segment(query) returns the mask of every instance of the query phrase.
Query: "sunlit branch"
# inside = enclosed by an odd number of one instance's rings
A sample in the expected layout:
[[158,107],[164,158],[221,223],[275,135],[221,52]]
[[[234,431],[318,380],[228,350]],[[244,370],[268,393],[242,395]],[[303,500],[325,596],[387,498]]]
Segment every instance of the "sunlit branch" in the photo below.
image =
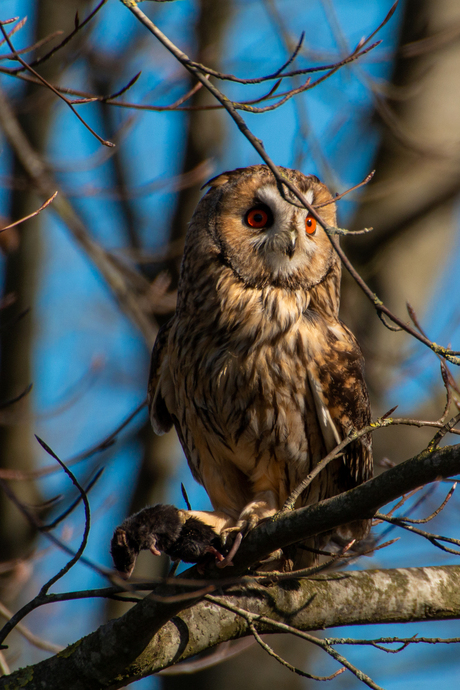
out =
[[57,190],[50,198],[41,205],[41,207],[32,213],[6,226],[0,228],[0,233],[10,229],[36,216],[50,204],[58,194]]
[[[337,193],[334,198],[328,201],[323,202],[319,204],[315,204],[314,207],[316,209],[332,204],[341,199],[345,196],[363,186],[367,184],[371,181],[375,174],[375,170],[373,170],[359,183],[353,186],[341,193]],[[352,234],[357,234],[363,231],[356,231]]]
[[96,96],[85,98],[71,100],[70,102],[72,105],[88,103],[101,102],[105,102],[113,100],[119,97],[128,91],[138,80],[141,75],[140,70],[127,84],[116,92],[107,96]]
[[[24,17],[12,30],[8,32],[8,37],[12,37],[15,33],[23,27],[27,21],[27,17]],[[2,23],[4,26],[15,22],[20,18],[18,17],[14,17],[14,18],[7,20],[3,20]],[[0,46],[2,46],[6,41],[5,37],[4,39],[0,40]]]
[[345,671],[345,667],[340,668],[334,673],[329,676],[318,676],[305,672],[294,666],[278,655],[268,643],[264,642],[258,632],[253,619],[243,616],[247,619],[248,626],[258,644],[271,656],[288,669],[296,674],[306,678],[318,681],[326,681],[331,680]]
[[393,418],[388,416],[384,416],[359,430],[353,431],[324,458],[323,458],[300,484],[295,489],[287,499],[282,509],[282,512],[293,510],[296,500],[311,483],[315,477],[347,447],[351,443],[380,428],[396,425],[402,425],[422,427],[435,427],[440,428],[440,432],[448,433],[452,433],[460,435],[460,431],[453,428],[460,420],[460,414],[448,423],[433,422],[403,418]]
[[382,521],[390,523],[419,536],[421,536],[441,550],[456,555],[460,555],[460,550],[450,548],[444,545],[444,543],[453,544],[460,547],[460,540],[426,532],[415,527],[407,522],[404,518],[394,517],[390,517],[377,511],[375,514],[375,518]]

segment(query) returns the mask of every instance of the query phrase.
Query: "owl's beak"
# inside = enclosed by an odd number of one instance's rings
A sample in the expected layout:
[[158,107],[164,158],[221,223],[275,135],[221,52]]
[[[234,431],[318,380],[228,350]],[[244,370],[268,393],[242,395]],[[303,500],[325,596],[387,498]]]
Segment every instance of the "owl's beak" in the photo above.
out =
[[287,245],[286,243],[285,252],[286,254],[291,260],[293,256],[295,251],[297,238],[296,234],[292,233],[291,232]]

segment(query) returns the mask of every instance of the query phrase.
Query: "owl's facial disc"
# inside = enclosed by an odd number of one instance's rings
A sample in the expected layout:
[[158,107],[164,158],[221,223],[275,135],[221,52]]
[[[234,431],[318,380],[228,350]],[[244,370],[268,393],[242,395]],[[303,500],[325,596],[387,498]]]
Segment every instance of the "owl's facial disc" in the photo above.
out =
[[[247,211],[244,217],[244,222],[251,231],[251,244],[267,266],[273,276],[289,275],[301,268],[315,252],[315,246],[311,240],[316,233],[316,221],[309,215],[307,211],[291,204],[283,199],[274,185],[264,185],[258,189],[254,205]],[[313,190],[308,190],[305,195],[308,201],[313,203]]]
[[[231,270],[236,278],[248,287],[258,288],[268,286],[307,290],[319,284],[328,273],[335,258],[334,250],[322,226],[298,203],[290,201],[291,196],[286,189],[286,199],[280,193],[273,177],[269,171],[256,166],[253,174],[243,174],[230,181],[226,178],[222,184],[209,192],[203,205],[209,215],[209,225],[205,226],[206,237],[210,239],[211,245],[203,244],[203,248],[211,246],[214,255]],[[293,180],[309,203],[322,203],[332,199],[326,187],[313,176],[302,176],[299,172],[286,170],[286,177]],[[327,225],[335,225],[335,207],[331,204],[321,209],[321,215]],[[201,218],[198,213],[193,228],[198,233]],[[206,250],[203,255],[205,262],[209,260],[210,253]]]

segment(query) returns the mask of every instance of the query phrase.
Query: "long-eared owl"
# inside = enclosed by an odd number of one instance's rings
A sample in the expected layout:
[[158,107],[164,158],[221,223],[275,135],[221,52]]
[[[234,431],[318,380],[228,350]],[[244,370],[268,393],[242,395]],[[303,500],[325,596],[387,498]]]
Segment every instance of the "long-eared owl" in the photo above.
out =
[[[363,357],[354,336],[338,317],[341,269],[339,259],[325,231],[287,189],[281,195],[274,176],[265,165],[257,165],[223,173],[210,181],[208,191],[198,204],[187,232],[175,315],[159,332],[152,354],[149,388],[149,411],[155,433],[166,433],[174,424],[194,478],[205,487],[215,511],[182,511],[166,505],[149,508],[128,519],[116,530],[111,547],[117,569],[129,575],[139,549],[144,548],[197,562],[207,553],[220,555],[219,534],[232,528],[243,532],[278,511],[296,487],[318,462],[353,430],[369,424],[370,408],[363,376]],[[347,446],[343,454],[327,466],[298,499],[296,507],[312,504],[342,492],[368,479],[372,474],[371,439],[366,435]],[[328,225],[336,225],[335,208],[330,192],[316,177],[280,167],[280,172],[295,184]],[[342,527],[335,536],[360,539],[368,533],[369,523],[365,520]],[[323,536],[305,543],[317,548],[324,544]]]

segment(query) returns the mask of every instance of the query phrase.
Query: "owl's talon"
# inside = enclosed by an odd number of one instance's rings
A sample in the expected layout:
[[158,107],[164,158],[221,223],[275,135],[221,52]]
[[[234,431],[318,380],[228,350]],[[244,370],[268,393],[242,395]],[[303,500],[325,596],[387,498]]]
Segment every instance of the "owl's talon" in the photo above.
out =
[[221,568],[229,566],[233,566],[233,559],[237,552],[241,544],[243,537],[243,533],[239,532],[236,536],[233,544],[230,551],[225,558],[224,558],[219,562],[216,563],[216,567]]

